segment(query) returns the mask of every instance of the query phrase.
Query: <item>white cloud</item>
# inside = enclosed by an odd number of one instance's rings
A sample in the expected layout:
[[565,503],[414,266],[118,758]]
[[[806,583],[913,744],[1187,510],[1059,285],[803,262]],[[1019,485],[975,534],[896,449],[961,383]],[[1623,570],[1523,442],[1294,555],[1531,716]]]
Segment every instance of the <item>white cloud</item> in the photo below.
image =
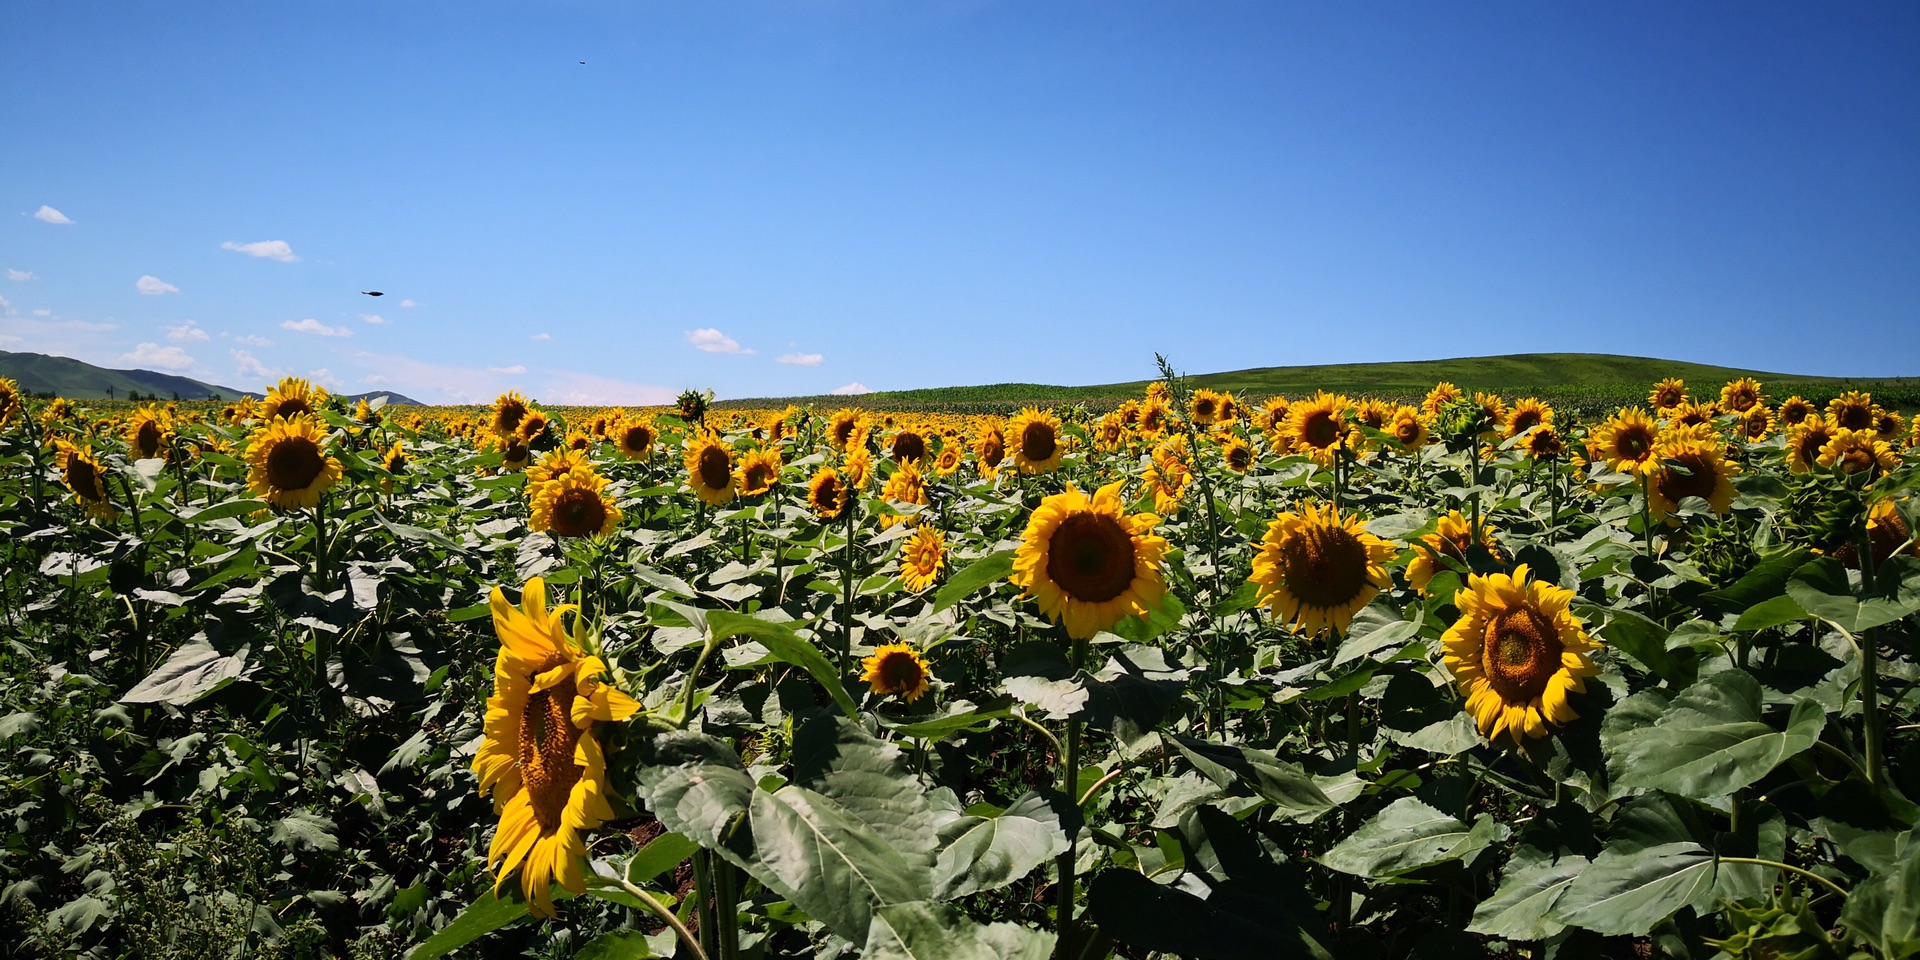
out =
[[44,318],[52,316],[52,310],[48,308],[40,308],[32,311],[33,316]]
[[843,396],[864,394],[873,392],[870,388],[856,381],[830,391],[831,395]]
[[268,367],[248,351],[235,349],[229,351],[237,373],[242,376],[263,380],[278,380],[282,374],[280,370]]
[[143,295],[163,295],[169,293],[179,293],[179,288],[156,277],[149,275],[142,275],[136,282],[136,289]]
[[192,320],[187,320],[181,324],[167,328],[167,340],[175,342],[205,342],[210,339],[209,335]]
[[10,334],[0,335],[0,347],[11,347],[19,345],[24,342],[24,338]]
[[383,384],[388,382],[388,378],[382,375],[376,374],[366,376],[363,380],[364,384],[373,385]]
[[350,328],[329,326],[313,318],[305,318],[298,321],[283,321],[281,327],[287,330],[314,334],[330,337],[350,337],[354,333]]
[[697,349],[705,352],[727,354],[750,355],[756,352],[751,349],[742,348],[739,343],[715,328],[701,328],[685,333],[685,340]]
[[8,314],[12,312],[11,304],[3,297],[0,297],[0,315]]
[[378,314],[363,314],[358,315],[363,322],[374,325],[383,325],[390,322]]
[[273,342],[269,339],[256,335],[249,334],[235,338],[235,342],[244,346],[261,347],[271,346]]
[[304,377],[315,384],[324,386],[334,392],[340,392],[345,384],[327,368],[318,368],[307,372]]
[[62,225],[70,225],[75,222],[58,210],[43,204],[33,215],[35,219],[51,224]]
[[818,366],[824,361],[824,355],[817,353],[793,353],[779,356],[776,361],[782,364],[808,366]]
[[8,280],[16,282],[23,282],[37,279],[36,275],[30,271],[26,271],[10,268],[5,271]]
[[133,351],[120,357],[120,361],[134,364],[139,367],[176,371],[189,370],[195,363],[194,358],[185,353],[183,349],[176,346],[162,347],[152,342],[144,342],[137,345]]
[[498,367],[488,366],[487,370],[493,373],[507,375],[518,375],[526,373],[527,369],[523,364],[510,365],[512,366]]
[[270,259],[282,262],[293,262],[299,259],[294,253],[287,242],[280,240],[271,240],[246,243],[222,242],[221,249],[239,252],[251,257]]
[[549,341],[553,338],[550,333],[543,332],[537,334],[531,335],[530,339],[536,341]]
[[410,298],[401,300],[400,306],[404,308],[411,308],[420,306],[420,303]]

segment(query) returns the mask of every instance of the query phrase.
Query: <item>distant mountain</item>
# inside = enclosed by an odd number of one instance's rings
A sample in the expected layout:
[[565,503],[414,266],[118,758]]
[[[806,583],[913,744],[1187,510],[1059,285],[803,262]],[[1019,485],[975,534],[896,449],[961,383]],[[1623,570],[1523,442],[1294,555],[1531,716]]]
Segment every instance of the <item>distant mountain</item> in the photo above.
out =
[[[126,398],[130,392],[167,399],[196,400],[233,400],[245,396],[261,398],[264,394],[211,384],[190,378],[141,369],[121,370],[103,368],[71,358],[34,353],[0,351],[0,375],[16,380],[23,391],[30,393],[50,392],[72,399],[93,399]],[[393,391],[376,391],[367,393],[339,396],[347,402],[386,396],[390,403],[420,405],[417,401]]]

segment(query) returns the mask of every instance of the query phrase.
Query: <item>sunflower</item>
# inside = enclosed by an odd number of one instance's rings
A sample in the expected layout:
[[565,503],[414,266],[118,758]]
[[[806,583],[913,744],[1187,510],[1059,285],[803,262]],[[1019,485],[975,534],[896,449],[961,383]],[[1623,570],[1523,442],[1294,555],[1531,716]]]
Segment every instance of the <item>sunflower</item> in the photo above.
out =
[[1636,474],[1652,455],[1660,433],[1659,425],[1645,412],[1637,408],[1621,408],[1617,413],[1594,428],[1591,436],[1597,445],[1594,459],[1604,461],[1608,470],[1615,473]]
[[[887,479],[882,488],[881,497],[891,502],[902,504],[924,505],[929,502],[923,475],[912,460],[901,463]],[[909,518],[895,514],[881,516],[882,528],[889,527]]]
[[1158,605],[1165,591],[1161,568],[1168,541],[1151,533],[1160,518],[1151,514],[1125,515],[1120,498],[1121,481],[1101,487],[1091,499],[1070,484],[1063,493],[1046,497],[1031,515],[1009,579],[1037,601],[1043,615],[1055,622],[1063,622],[1071,639],[1087,639],[1129,615],[1144,615]]
[[1858,430],[1873,429],[1876,407],[1869,393],[1849,391],[1830,401],[1827,408],[1827,419],[1835,428]]
[[1782,428],[1790,427],[1799,424],[1809,416],[1817,413],[1817,408],[1810,402],[1800,396],[1795,395],[1782,402],[1779,406],[1777,413],[1778,421]]
[[1170,401],[1171,395],[1171,389],[1168,383],[1163,380],[1149,382],[1145,389],[1144,397],[1149,401]]
[[[553,918],[552,883],[574,893],[585,892],[583,832],[613,818],[605,758],[593,729],[596,724],[624,720],[641,711],[641,704],[605,681],[609,669],[599,657],[585,654],[584,627],[571,604],[548,611],[543,581],[535,577],[525,585],[520,609],[511,605],[497,586],[491,594],[491,609],[500,646],[494,673],[494,692],[487,702],[482,742],[471,764],[483,796],[491,794],[500,821],[487,856],[499,888],[517,867],[523,892],[537,915]],[[568,610],[576,614],[574,636],[569,637],[562,622]]]
[[1174,418],[1170,407],[1164,398],[1150,397],[1140,409],[1137,431],[1142,438],[1150,442],[1166,431],[1173,427]]
[[1570,703],[1569,694],[1585,692],[1584,679],[1600,673],[1590,656],[1599,647],[1568,608],[1574,591],[1531,579],[1524,563],[1511,574],[1474,575],[1454,597],[1461,616],[1443,635],[1444,661],[1465,698],[1465,710],[1474,717],[1483,735],[1492,740],[1505,731],[1518,746],[1525,736],[1545,737],[1548,723],[1562,724],[1578,718]]
[[384,455],[382,465],[389,474],[399,475],[405,473],[411,458],[406,452],[401,441],[396,440]]
[[903,546],[899,561],[901,578],[904,586],[909,592],[919,592],[932,584],[945,566],[946,544],[944,534],[932,525],[922,524],[916,528]]
[[873,654],[862,659],[862,680],[868,682],[873,695],[895,695],[910,703],[919,699],[929,688],[929,671],[926,660],[910,645],[903,642],[880,645]]
[[1688,396],[1684,380],[1677,378],[1666,378],[1657,383],[1650,391],[1647,398],[1648,405],[1658,412],[1664,412],[1687,402]]
[[1440,518],[1435,532],[1423,535],[1415,545],[1415,556],[1407,568],[1407,582],[1422,595],[1428,594],[1428,585],[1435,574],[1447,568],[1440,558],[1446,557],[1465,565],[1467,548],[1476,542],[1497,560],[1504,562],[1504,557],[1487,524],[1483,520],[1478,529],[1478,536],[1474,536],[1474,525],[1456,508]]
[[1309,456],[1323,466],[1331,465],[1350,429],[1345,418],[1345,411],[1351,402],[1346,397],[1321,391],[1315,397],[1293,403],[1290,407],[1288,432],[1292,448]]
[[1745,413],[1750,408],[1763,402],[1765,398],[1760,384],[1755,379],[1742,377],[1728,382],[1720,391],[1720,408],[1733,413]]
[[758,496],[769,492],[778,481],[783,462],[777,452],[765,448],[745,454],[735,475],[739,496]]
[[761,423],[758,429],[762,432],[764,439],[770,443],[779,442],[787,433],[787,418],[793,408],[789,407],[784,411],[771,415]]
[[651,419],[641,418],[632,418],[619,423],[613,431],[613,437],[622,454],[631,460],[647,459],[651,453],[651,448],[658,438],[658,432]]
[[1837,467],[1848,475],[1864,473],[1870,478],[1885,474],[1898,466],[1899,458],[1889,443],[1879,439],[1872,431],[1841,428],[1834,431],[1832,438],[1822,447],[1817,461],[1821,467]]
[[[1705,500],[1715,514],[1725,514],[1730,508],[1734,493],[1731,477],[1741,471],[1739,465],[1725,460],[1726,444],[1709,424],[1669,429],[1662,434],[1651,457],[1642,467],[1650,507],[1655,516],[1671,524],[1679,523],[1672,515],[1685,498],[1695,497]],[[1677,463],[1685,472],[1672,468]]]
[[1462,398],[1464,394],[1456,385],[1448,381],[1440,381],[1424,397],[1420,406],[1421,411],[1429,421],[1438,418],[1448,405]]
[[62,439],[55,442],[64,483],[90,515],[103,520],[117,519],[118,511],[111,503],[102,468],[87,449]]
[[1360,401],[1355,409],[1355,420],[1360,424],[1373,429],[1384,431],[1395,410],[1393,403],[1378,399],[1368,398]]
[[1286,398],[1277,396],[1270,398],[1256,413],[1255,421],[1261,429],[1270,439],[1277,435],[1282,435],[1286,432],[1290,402]]
[[1866,525],[1869,542],[1873,555],[1876,569],[1887,562],[1897,553],[1920,558],[1920,544],[1912,541],[1912,532],[1898,510],[1895,501],[1891,499],[1882,499],[1875,502],[1869,510]]
[[519,472],[526,469],[531,458],[531,450],[523,440],[516,436],[506,440],[502,450],[502,469],[508,473]]
[[1239,437],[1230,435],[1220,447],[1220,454],[1223,463],[1235,473],[1246,474],[1254,464],[1254,455],[1250,446]]
[[736,482],[731,449],[714,434],[707,432],[687,444],[684,461],[688,474],[688,483],[699,499],[710,505],[720,505],[732,499],[736,493]]
[[510,390],[499,395],[494,402],[490,428],[495,435],[505,438],[519,435],[519,426],[530,410],[526,400],[516,391]]
[[1482,436],[1489,439],[1504,432],[1509,414],[1506,402],[1497,392],[1475,392],[1473,399],[1483,413],[1486,424],[1486,429]]
[[1719,412],[1714,401],[1704,402],[1684,402],[1665,411],[1670,425],[1678,427],[1710,426]]
[[1392,583],[1384,564],[1396,554],[1392,545],[1368,532],[1350,517],[1342,519],[1335,509],[1306,504],[1299,513],[1282,513],[1269,525],[1253,563],[1251,581],[1257,585],[1256,603],[1269,607],[1282,621],[1295,623],[1300,631],[1310,636],[1329,626],[1344,633],[1356,613]]
[[1404,452],[1416,452],[1425,446],[1429,438],[1429,429],[1425,421],[1421,419],[1418,409],[1409,405],[1402,405],[1397,408],[1385,431],[1393,436]]
[[939,454],[934,463],[934,469],[937,474],[944,477],[951,476],[958,471],[965,461],[958,442],[949,441],[943,445]]
[[1507,417],[1505,435],[1509,438],[1522,436],[1536,426],[1545,425],[1551,426],[1554,420],[1554,413],[1551,407],[1538,399],[1531,397],[1516,401]]
[[973,450],[982,476],[991,477],[1003,461],[1006,453],[1006,443],[1004,433],[998,425],[989,424],[980,431],[973,445]]
[[838,518],[847,507],[851,490],[833,466],[822,466],[809,481],[808,503],[820,519],[830,521]]
[[1201,388],[1194,391],[1188,402],[1188,413],[1194,424],[1199,427],[1209,427],[1221,418],[1221,395],[1211,389]]
[[1890,444],[1898,444],[1904,441],[1907,430],[1906,419],[1896,411],[1882,410],[1877,414],[1874,429],[1877,438]]
[[609,534],[620,524],[622,513],[602,492],[609,483],[589,466],[582,465],[558,474],[533,487],[529,526],[535,532],[551,532],[554,536],[573,538]]
[[1019,472],[1027,474],[1050,473],[1058,468],[1066,449],[1060,437],[1060,421],[1050,412],[1028,407],[1009,422],[1008,431],[1014,438],[1012,453],[1015,465]]
[[1094,433],[1095,444],[1100,450],[1110,452],[1117,451],[1125,444],[1129,429],[1117,412],[1110,412],[1102,417],[1097,423]]
[[369,426],[377,426],[382,420],[380,413],[372,408],[370,404],[364,397],[356,402],[352,419]]
[[1793,474],[1808,474],[1818,463],[1821,451],[1833,437],[1834,431],[1820,414],[1814,413],[1806,417],[1798,424],[1788,429],[1786,447],[1789,469]]
[[1755,403],[1740,415],[1740,429],[1742,438],[1749,442],[1757,442],[1765,439],[1772,434],[1775,423],[1773,415],[1764,403]]
[[283,509],[317,506],[326,490],[342,477],[342,464],[325,452],[326,434],[312,414],[300,414],[290,419],[275,418],[250,441],[246,454],[250,466],[248,486],[253,495]]
[[546,434],[551,424],[550,418],[542,411],[536,408],[532,408],[527,410],[520,422],[518,430],[519,436],[531,445],[539,442]]
[[530,492],[532,487],[564,474],[577,467],[590,467],[589,459],[584,452],[565,447],[561,447],[548,452],[535,464],[526,469]]
[[1162,458],[1155,456],[1154,464],[1141,473],[1144,487],[1153,495],[1155,512],[1162,516],[1170,516],[1178,511],[1186,489],[1192,479],[1191,474],[1184,461],[1176,457]]
[[850,447],[862,446],[866,431],[865,418],[859,411],[844,408],[835,412],[830,419],[827,434],[828,443],[836,450],[846,450]]
[[10,423],[23,407],[22,395],[17,382],[10,378],[0,377],[0,426]]
[[305,379],[296,377],[285,377],[268,392],[257,408],[259,419],[266,421],[277,419],[291,419],[301,414],[317,415],[328,399],[327,391],[323,388],[312,385]]
[[130,417],[125,435],[129,451],[135,459],[147,459],[166,458],[169,451],[169,439],[173,431],[172,420],[165,410],[152,406],[145,406],[136,410]]
[[1538,460],[1550,460],[1557,459],[1565,453],[1566,447],[1565,440],[1550,422],[1533,427],[1520,443],[1529,457]]
[[912,461],[917,463],[927,458],[928,448],[926,438],[919,432],[910,428],[902,428],[894,434],[889,448],[891,456],[897,461],[902,462]]

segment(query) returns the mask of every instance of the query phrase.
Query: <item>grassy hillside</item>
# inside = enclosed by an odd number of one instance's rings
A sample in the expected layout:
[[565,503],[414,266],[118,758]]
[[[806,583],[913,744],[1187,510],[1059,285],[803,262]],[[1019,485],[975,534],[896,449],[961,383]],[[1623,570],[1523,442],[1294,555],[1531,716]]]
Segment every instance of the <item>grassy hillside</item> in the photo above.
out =
[[[1860,379],[1814,377],[1641,357],[1569,353],[1514,355],[1405,362],[1266,367],[1190,376],[1192,385],[1233,391],[1244,397],[1295,396],[1321,390],[1386,397],[1415,398],[1443,379],[1470,390],[1493,390],[1508,394],[1535,394],[1573,406],[1597,408],[1643,398],[1652,383],[1669,375],[1684,378],[1698,395],[1715,391],[1728,380],[1748,375],[1760,380],[1775,398],[1797,393],[1820,400],[1850,389],[1869,390],[1883,401],[1907,408],[1920,406],[1920,378]],[[995,412],[1027,403],[1083,403],[1098,410],[1143,391],[1146,381],[1081,386],[1060,386],[1018,383],[881,392],[852,397],[785,398],[737,401],[740,406],[801,402],[828,405],[846,402],[859,406],[901,409],[946,409],[958,412]]]
[[[166,399],[199,400],[209,399],[230,400],[249,395],[260,398],[262,393],[209,384],[194,379],[147,370],[118,370],[103,368],[71,358],[38,354],[0,351],[0,377],[11,377],[28,393],[51,392],[71,399],[84,400],[115,398],[124,399],[133,391]],[[385,396],[394,404],[419,404],[415,400],[391,391],[376,391],[362,394],[342,395],[344,401]]]

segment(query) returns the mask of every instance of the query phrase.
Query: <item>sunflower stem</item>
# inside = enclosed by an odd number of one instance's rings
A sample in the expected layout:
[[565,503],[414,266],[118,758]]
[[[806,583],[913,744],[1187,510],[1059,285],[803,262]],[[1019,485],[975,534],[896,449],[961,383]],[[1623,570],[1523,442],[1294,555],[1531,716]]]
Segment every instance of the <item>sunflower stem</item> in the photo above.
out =
[[[1863,713],[1864,765],[1868,783],[1878,786],[1884,782],[1882,749],[1883,721],[1878,708],[1878,657],[1877,630],[1870,628],[1861,632],[1857,639],[1861,660],[1861,689]],[[1872,511],[1868,510],[1863,515],[1856,533],[1856,545],[1864,590],[1871,592],[1874,586],[1875,566],[1871,540],[1866,524]]]
[[[1074,938],[1074,915],[1077,849],[1077,835],[1068,837],[1068,845],[1057,861],[1059,877],[1056,902],[1056,931],[1061,956],[1071,955]],[[1070,798],[1077,798],[1082,726],[1078,718],[1066,720],[1061,779],[1063,793]],[[1077,674],[1085,657],[1088,641],[1084,639],[1072,640],[1070,666]]]
[[326,525],[326,496],[323,494],[315,506],[312,515],[315,527],[315,542],[314,575],[317,587],[324,591],[329,586],[329,546]]
[[842,677],[846,674],[851,651],[852,611],[854,600],[854,552],[856,500],[850,495],[844,509],[845,523],[845,542],[842,553],[843,591],[843,601],[837,613],[841,628],[840,645],[837,668]]
[[703,849],[694,853],[693,858],[695,877],[695,896],[698,921],[699,951],[703,956],[710,957],[718,952],[718,926],[713,898],[712,853]]

